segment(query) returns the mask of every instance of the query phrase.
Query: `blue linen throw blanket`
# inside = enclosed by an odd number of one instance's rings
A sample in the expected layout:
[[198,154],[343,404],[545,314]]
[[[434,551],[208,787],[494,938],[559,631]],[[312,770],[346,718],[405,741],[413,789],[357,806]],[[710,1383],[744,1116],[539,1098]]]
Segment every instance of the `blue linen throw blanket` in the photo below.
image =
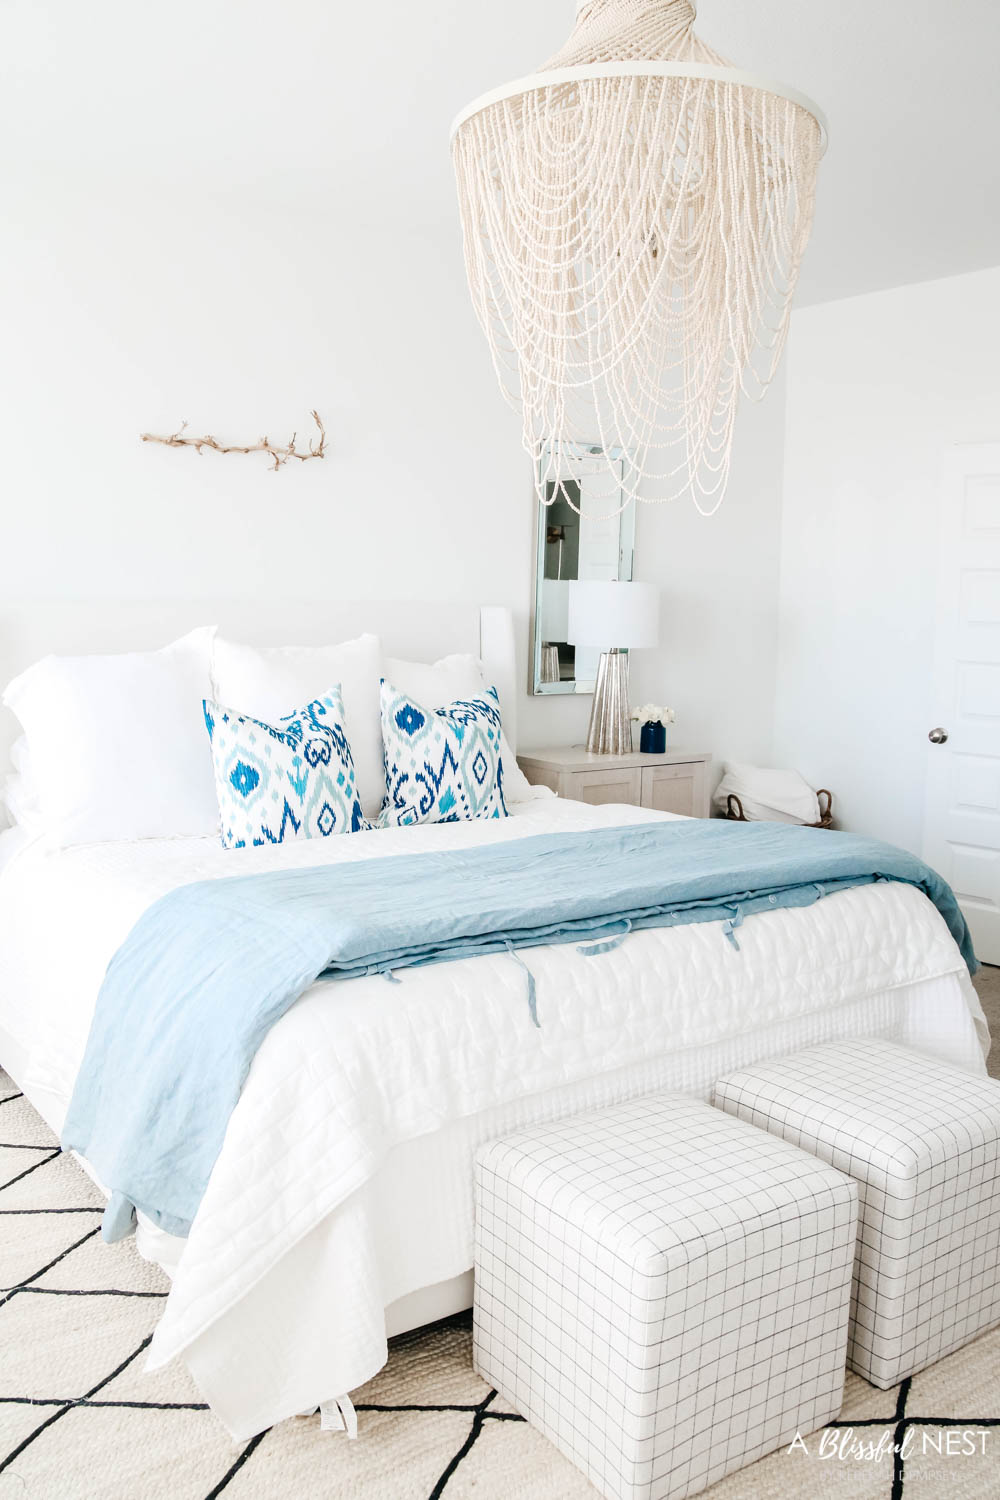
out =
[[[135,1206],[171,1234],[188,1233],[253,1057],[269,1029],[320,975],[345,979],[452,959],[555,943],[588,942],[595,957],[618,945],[631,929],[714,921],[738,948],[736,931],[745,916],[782,907],[800,907],[845,888],[887,879],[916,885],[936,904],[972,972],[977,967],[965,922],[950,887],[924,863],[899,849],[867,838],[778,824],[685,820],[531,837],[462,850],[390,857],[197,882],[171,891],[145,911],[108,967],[63,1131],[63,1146],[84,1154],[112,1194],[103,1222],[104,1239],[120,1239],[133,1229]],[[533,979],[528,974],[529,1001],[536,1026]]]

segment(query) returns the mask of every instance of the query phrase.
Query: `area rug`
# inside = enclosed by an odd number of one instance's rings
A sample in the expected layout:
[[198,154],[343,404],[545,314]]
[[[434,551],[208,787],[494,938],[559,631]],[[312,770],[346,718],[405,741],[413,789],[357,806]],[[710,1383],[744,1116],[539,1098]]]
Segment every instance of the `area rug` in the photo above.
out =
[[[233,1445],[181,1368],[143,1374],[144,1355],[168,1288],[165,1276],[139,1258],[131,1240],[107,1247],[99,1239],[101,1200],[96,1190],[6,1076],[0,1073],[0,1343],[0,1500],[214,1500],[285,1500],[595,1500],[597,1492],[557,1451],[509,1408],[471,1369],[471,1320],[465,1315],[393,1341],[388,1365],[354,1397],[359,1415],[359,1440],[320,1432],[317,1419],[292,1419],[243,1444]],[[930,1370],[884,1394],[849,1375],[840,1422],[724,1481],[705,1493],[718,1500],[870,1500],[985,1500],[1000,1493],[1000,1330],[983,1337]]]

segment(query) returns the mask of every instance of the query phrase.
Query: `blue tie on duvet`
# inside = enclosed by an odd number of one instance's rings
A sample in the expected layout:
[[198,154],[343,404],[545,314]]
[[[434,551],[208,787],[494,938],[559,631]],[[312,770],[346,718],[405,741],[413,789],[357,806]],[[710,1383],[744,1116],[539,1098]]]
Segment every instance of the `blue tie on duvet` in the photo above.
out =
[[63,1146],[83,1153],[112,1193],[102,1226],[105,1239],[120,1239],[133,1228],[135,1206],[171,1234],[188,1233],[254,1054],[270,1028],[319,975],[346,979],[431,963],[552,943],[591,942],[595,956],[615,946],[632,929],[718,920],[734,946],[744,915],[807,904],[840,890],[886,878],[917,886],[935,903],[973,973],[977,965],[965,922],[950,887],[923,862],[892,846],[857,836],[774,824],[687,820],[533,837],[457,851],[400,856],[197,882],[174,890],[146,910],[108,966],[63,1132]]

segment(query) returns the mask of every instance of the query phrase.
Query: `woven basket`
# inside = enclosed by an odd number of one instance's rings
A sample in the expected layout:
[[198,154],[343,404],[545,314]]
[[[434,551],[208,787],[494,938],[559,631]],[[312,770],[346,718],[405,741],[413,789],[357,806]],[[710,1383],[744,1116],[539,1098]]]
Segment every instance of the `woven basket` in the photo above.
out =
[[[827,789],[820,789],[817,793],[821,814],[819,822],[805,826],[828,829],[833,826],[832,802],[832,795]],[[740,798],[734,793],[729,793],[726,816],[731,821],[749,822],[745,815]]]

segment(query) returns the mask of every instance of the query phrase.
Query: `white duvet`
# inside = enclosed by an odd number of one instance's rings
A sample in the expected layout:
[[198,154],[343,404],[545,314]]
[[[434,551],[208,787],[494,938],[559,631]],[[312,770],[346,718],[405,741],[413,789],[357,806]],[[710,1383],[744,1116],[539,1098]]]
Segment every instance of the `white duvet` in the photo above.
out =
[[[540,1030],[529,1022],[524,972],[507,956],[486,956],[402,972],[399,985],[380,977],[315,984],[274,1027],[255,1059],[192,1230],[174,1269],[174,1285],[152,1347],[152,1366],[182,1354],[215,1409],[238,1438],[365,1382],[385,1360],[384,1305],[468,1269],[472,1259],[471,1160],[479,1141],[525,1123],[667,1086],[706,1091],[719,1073],[758,1057],[841,1035],[888,1035],[981,1071],[986,1026],[957,948],[933,905],[910,886],[879,884],[836,894],[811,906],[746,918],[737,952],[714,923],[637,932],[611,954],[585,958],[571,945],[532,949],[525,956],[536,978]],[[57,1128],[61,1125],[106,964],[147,905],[179,884],[266,869],[438,850],[556,831],[635,822],[666,815],[546,799],[519,805],[510,820],[389,830],[258,850],[225,852],[209,839],[183,839],[82,847],[47,855],[38,845],[20,847],[0,871],[0,1058]]]

